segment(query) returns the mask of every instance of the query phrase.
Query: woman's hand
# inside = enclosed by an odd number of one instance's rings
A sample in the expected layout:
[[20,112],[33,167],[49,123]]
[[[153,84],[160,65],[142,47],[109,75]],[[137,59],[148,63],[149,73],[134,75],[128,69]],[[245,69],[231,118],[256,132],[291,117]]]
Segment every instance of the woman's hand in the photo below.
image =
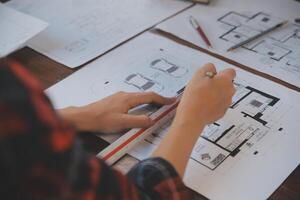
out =
[[222,117],[232,102],[232,98],[235,92],[235,89],[233,84],[233,80],[235,77],[235,71],[232,69],[227,69],[218,73],[212,78],[207,77],[205,74],[207,72],[212,72],[216,73],[216,67],[212,64],[208,63],[198,70],[193,77],[187,86],[185,90],[180,103],[178,107],[177,112],[175,123],[184,123],[196,128],[205,125],[212,123]]
[[139,105],[153,103],[162,105],[174,103],[175,99],[173,98],[166,98],[152,92],[142,93],[132,93],[118,92],[118,93],[86,106],[80,107],[70,107],[65,109],[59,110],[60,115],[67,121],[75,125],[76,128],[81,131],[86,131],[108,133],[114,133],[130,128],[141,128],[148,127],[153,125],[153,121],[149,117],[145,115],[132,115],[128,114],[129,110]]
[[233,80],[235,76],[235,71],[232,69],[228,69],[220,72],[212,78],[205,76],[206,72],[217,72],[213,64],[207,64],[197,71],[187,86],[182,97],[177,110],[175,118],[168,133],[164,138],[152,156],[157,157],[161,157],[169,161],[175,168],[180,175],[183,176],[185,171],[186,166],[193,148],[203,129],[206,125],[215,121],[222,117],[228,108],[230,106],[235,89],[233,85]]

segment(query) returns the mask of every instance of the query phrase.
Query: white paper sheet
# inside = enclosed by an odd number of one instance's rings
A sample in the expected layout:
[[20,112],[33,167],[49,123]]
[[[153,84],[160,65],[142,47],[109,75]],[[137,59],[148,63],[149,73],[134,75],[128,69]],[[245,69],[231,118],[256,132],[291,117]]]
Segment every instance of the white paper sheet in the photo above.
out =
[[47,27],[47,23],[12,9],[0,3],[0,58],[5,56],[19,48],[28,40],[33,37]]
[[[206,128],[203,137],[200,137],[191,157],[184,179],[187,186],[211,199],[266,199],[286,178],[300,163],[300,137],[299,132],[300,126],[298,114],[300,110],[299,104],[300,94],[282,86],[239,69],[235,67],[237,71],[236,86],[238,91],[234,98],[232,107],[223,119]],[[56,108],[60,108],[68,106],[80,106],[100,99],[119,90],[132,91],[155,91],[163,95],[172,96],[187,83],[196,69],[208,62],[215,63],[219,71],[231,65],[199,52],[177,44],[171,41],[153,34],[146,33],[93,62],[64,80],[47,90]],[[147,157],[160,141],[168,127],[167,123],[130,153],[140,159]],[[216,141],[225,130],[229,130],[225,136]],[[208,142],[207,138],[214,142]]]
[[177,0],[104,0],[50,0],[12,0],[6,4],[21,11],[27,13],[44,20],[51,24],[48,29],[36,38],[28,43],[30,47],[54,60],[72,68],[77,67],[104,53],[114,47],[168,17],[191,5],[190,3]]
[[[213,48],[209,50],[253,68],[288,82],[300,88],[300,3],[295,1],[279,0],[243,0],[239,1],[231,0],[220,0],[209,6],[198,5],[157,26],[157,28],[161,29],[204,48],[207,47],[197,32],[194,30],[189,22],[189,17],[192,16],[198,20],[212,44]],[[283,20],[289,20],[289,25],[280,28],[232,52],[225,52],[228,48],[268,28]]]

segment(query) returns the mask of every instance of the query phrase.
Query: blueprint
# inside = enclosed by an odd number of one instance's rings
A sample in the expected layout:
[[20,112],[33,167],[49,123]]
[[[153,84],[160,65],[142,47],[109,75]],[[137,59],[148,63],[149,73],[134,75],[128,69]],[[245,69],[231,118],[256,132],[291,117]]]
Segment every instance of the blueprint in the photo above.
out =
[[[284,106],[284,105],[279,98],[263,92],[248,85],[241,80],[236,80],[235,84],[236,92],[232,104],[224,117],[214,123],[207,126],[204,130],[197,143],[191,156],[192,160],[206,167],[207,169],[214,170],[218,167],[228,158],[235,158],[240,153],[249,153],[255,155],[259,153],[255,146],[264,141],[271,134],[275,133],[280,134],[283,130],[282,118],[287,115],[294,105]],[[173,118],[171,117],[168,122],[161,126],[148,137],[145,141],[150,146],[154,147],[158,145],[168,130]],[[132,154],[141,159],[146,155],[144,150],[141,155],[134,153],[139,153],[139,151],[132,150]]]
[[114,47],[176,13],[190,6],[191,3],[175,0],[104,0],[100,1],[96,0],[53,0],[49,1],[45,0],[12,0],[7,3],[7,5],[33,16],[42,19],[51,25],[40,35],[28,43],[29,47],[60,63],[72,68],[77,67],[101,55]]
[[[186,84],[196,70],[205,63],[210,62],[214,63],[219,71],[230,66],[237,70],[237,77],[234,83],[237,90],[230,108],[223,118],[207,126],[199,138],[191,155],[185,175],[184,180],[187,186],[211,199],[266,199],[286,178],[300,163],[300,136],[298,131],[300,127],[298,114],[300,110],[300,97],[299,93],[257,76],[244,71],[215,58],[175,43],[169,40],[150,33],[145,33],[128,43],[96,60],[46,91],[50,97],[56,108],[84,105],[95,101],[120,90],[131,92],[155,91],[166,96],[175,96]],[[172,116],[168,121],[157,128],[150,136],[131,151],[131,163],[135,163],[137,159],[147,158],[156,147],[167,132],[169,126],[172,121]],[[126,172],[129,166],[125,163],[118,163]]]
[[[201,5],[196,6],[157,26],[157,28],[164,30],[201,47],[206,48],[205,44],[189,22],[189,17],[192,16],[197,19],[205,31],[212,44],[213,48],[209,50],[243,64],[283,80],[300,88],[300,18],[299,16],[300,4],[292,1],[279,0],[273,1],[274,0],[260,1],[256,0],[252,1],[243,0],[237,3],[232,0],[218,1],[214,6],[206,7]],[[226,52],[230,47],[258,34],[285,20],[289,20],[288,24],[266,35],[231,52]],[[256,5],[260,5],[260,10],[257,10]]]

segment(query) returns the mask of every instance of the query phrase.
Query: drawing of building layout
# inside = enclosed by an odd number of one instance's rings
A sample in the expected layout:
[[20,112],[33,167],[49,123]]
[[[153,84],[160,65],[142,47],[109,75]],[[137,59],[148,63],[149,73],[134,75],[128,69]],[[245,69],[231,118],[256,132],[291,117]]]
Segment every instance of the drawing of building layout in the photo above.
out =
[[[237,83],[235,85],[237,91],[233,99],[233,103],[224,117],[220,120],[206,127],[194,148],[194,149],[190,158],[211,170],[215,170],[219,166],[229,157],[234,157],[240,152],[242,148],[250,148],[265,137],[265,136],[270,133],[271,128],[274,135],[274,127],[279,126],[278,119],[274,119],[274,113],[280,111],[280,99],[257,89]],[[158,145],[163,137],[168,131],[168,129],[172,122],[173,118],[170,118],[169,121],[160,127],[149,136],[145,141],[153,145]],[[280,132],[284,128],[278,127],[276,131]],[[253,150],[253,155],[257,154],[260,152]]]
[[[194,150],[191,158],[200,163],[213,170],[221,164],[226,158],[230,156],[234,157],[239,153],[241,148],[245,145],[250,147],[254,144],[258,137],[261,137],[269,131],[270,129],[269,123],[273,123],[267,120],[270,113],[275,111],[280,99],[251,87],[236,84],[237,91],[232,104],[226,117],[215,123],[209,126],[205,129]],[[230,116],[235,116],[235,119],[241,119],[232,121]]]
[[[127,85],[132,86],[143,92],[152,91],[159,93],[160,92],[164,89],[164,86],[156,80],[153,79],[146,76],[141,73],[143,73],[141,70],[140,72],[131,74],[128,75],[124,81]],[[187,68],[180,66],[177,65],[171,62],[164,58],[154,59],[150,64],[149,62],[149,69],[153,70],[153,73],[162,73],[168,76],[170,76],[174,78],[181,78],[183,77],[189,72]]]
[[[300,72],[300,51],[299,47],[300,43],[300,28],[299,24],[294,23],[290,23],[266,36],[251,43],[244,45],[243,48],[267,57],[274,61],[283,61],[283,69],[293,72]],[[236,44],[256,35],[270,28],[283,21],[282,19],[276,18],[268,14],[261,12],[256,13],[252,16],[248,16],[235,12],[229,12],[224,15],[217,20],[226,30],[219,38],[226,41]]]
[[110,76],[104,79],[94,81],[90,87],[90,91],[97,96],[104,90],[112,92],[124,91],[133,92],[154,92],[158,93],[162,95],[167,95],[171,96],[176,95],[176,88],[182,88],[182,85],[185,85],[185,78],[192,76],[192,71],[182,64],[178,64],[172,60],[176,60],[171,57],[167,59],[163,56],[159,55],[154,55],[146,61],[139,63],[135,63],[136,67],[131,71],[125,70],[120,76],[117,72],[115,76]]
[[151,68],[159,70],[171,76],[175,76],[173,77],[180,78],[184,76],[184,75],[188,73],[188,69],[170,62],[167,59],[163,58],[159,58],[161,59],[154,60],[151,64]]
[[131,85],[135,87],[139,90],[145,92],[151,90],[156,92],[160,92],[164,87],[159,83],[151,79],[146,77],[143,75],[139,73],[135,74],[131,74],[126,78],[124,82],[129,85]]

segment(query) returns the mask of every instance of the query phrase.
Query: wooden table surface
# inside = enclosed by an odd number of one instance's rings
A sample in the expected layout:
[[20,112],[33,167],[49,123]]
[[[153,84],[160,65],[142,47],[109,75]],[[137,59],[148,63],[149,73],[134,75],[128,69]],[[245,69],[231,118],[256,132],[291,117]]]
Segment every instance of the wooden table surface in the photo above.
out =
[[[45,89],[65,78],[80,68],[71,69],[53,61],[46,57],[36,52],[29,48],[26,47],[10,55],[9,57],[19,62],[25,66],[28,70],[40,80],[43,85]],[[300,165],[294,171],[271,196],[270,199],[275,200],[300,200]],[[177,42],[190,47],[209,54],[225,61],[236,66],[281,84],[287,87],[295,90],[300,92],[300,88],[291,85],[268,75],[254,70],[249,68],[245,66],[220,56],[210,53],[205,50],[183,41],[173,36],[160,32],[155,33],[169,38]],[[108,144],[92,134],[81,134],[80,136],[83,141],[85,148],[89,151],[96,154]],[[0,0],[0,2],[4,2],[7,0]],[[200,197],[196,199],[204,199]]]

